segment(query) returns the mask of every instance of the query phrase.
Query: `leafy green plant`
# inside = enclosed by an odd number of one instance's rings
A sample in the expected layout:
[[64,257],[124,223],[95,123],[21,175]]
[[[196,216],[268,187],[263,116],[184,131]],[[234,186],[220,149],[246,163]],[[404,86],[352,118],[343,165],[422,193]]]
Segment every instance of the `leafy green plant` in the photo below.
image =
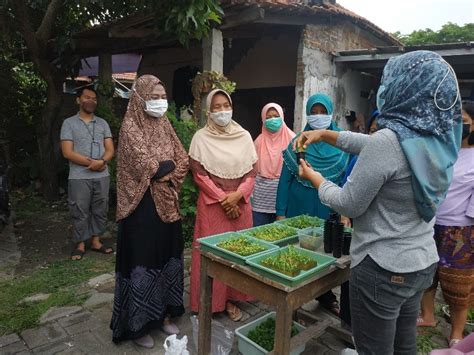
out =
[[293,246],[289,246],[286,250],[280,251],[261,260],[260,264],[264,266],[292,277],[296,276],[303,270],[308,270],[315,267],[317,264],[316,260],[300,252]]
[[[247,337],[254,342],[263,348],[268,351],[272,351],[274,346],[275,330],[275,318],[269,318],[263,322],[253,329],[249,331]],[[291,337],[296,336],[299,332],[295,325],[293,323],[291,330]]]
[[[183,234],[186,246],[189,247],[193,239],[194,225],[195,224],[196,208],[198,193],[198,189],[193,180],[191,172],[186,177],[184,181],[180,195],[180,208],[183,219]],[[197,123],[192,120],[182,120],[177,117],[176,112],[176,107],[174,103],[171,103],[168,108],[167,115],[178,137],[186,150],[188,151],[193,136],[198,129]]]
[[278,224],[272,224],[274,225],[269,225],[261,227],[251,229],[245,232],[245,233],[258,239],[262,239],[263,240],[272,242],[296,235],[296,229],[284,225]]
[[248,238],[240,236],[232,238],[221,241],[216,245],[219,247],[225,249],[242,256],[246,256],[258,253],[267,249],[267,248],[259,244],[252,241]]
[[317,217],[313,217],[308,215],[303,215],[295,217],[294,217],[287,219],[281,221],[282,224],[295,228],[299,229],[303,229],[311,227],[321,227],[324,225],[324,221],[321,219]]

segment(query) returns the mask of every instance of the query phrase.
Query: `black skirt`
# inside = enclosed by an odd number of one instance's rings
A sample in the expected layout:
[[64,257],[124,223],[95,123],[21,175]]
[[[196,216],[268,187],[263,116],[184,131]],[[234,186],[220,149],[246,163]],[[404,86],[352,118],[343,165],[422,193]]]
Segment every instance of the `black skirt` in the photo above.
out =
[[116,266],[116,280],[113,313],[110,327],[113,332],[113,341],[117,343],[123,340],[134,339],[144,336],[152,329],[161,326],[163,319],[169,314],[172,318],[184,314],[183,299],[183,249],[184,245],[182,233],[181,221],[170,223],[164,223],[158,215],[149,188],[134,212],[129,216],[119,222],[118,231]]

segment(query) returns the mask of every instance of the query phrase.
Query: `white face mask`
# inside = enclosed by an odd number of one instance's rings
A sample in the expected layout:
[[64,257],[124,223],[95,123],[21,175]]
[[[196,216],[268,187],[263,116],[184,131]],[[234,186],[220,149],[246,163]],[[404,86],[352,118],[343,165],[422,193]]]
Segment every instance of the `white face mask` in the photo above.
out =
[[160,99],[156,100],[149,100],[145,101],[146,107],[144,111],[149,115],[156,118],[160,118],[163,117],[168,108],[168,101],[164,99]]
[[326,129],[330,126],[332,119],[332,115],[324,114],[318,114],[314,115],[308,115],[307,117],[307,121],[311,128],[315,130],[320,129]]
[[219,126],[223,127],[227,126],[230,122],[232,118],[233,111],[231,110],[229,111],[211,112],[209,113],[209,117]]

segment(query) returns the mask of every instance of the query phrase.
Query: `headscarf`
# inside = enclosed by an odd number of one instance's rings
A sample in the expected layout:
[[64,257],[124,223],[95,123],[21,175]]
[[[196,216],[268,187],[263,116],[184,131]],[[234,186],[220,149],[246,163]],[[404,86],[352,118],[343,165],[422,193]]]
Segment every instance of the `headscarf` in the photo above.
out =
[[[269,103],[263,107],[261,112],[262,126],[262,131],[255,141],[255,145],[258,157],[257,166],[257,171],[260,176],[270,179],[274,179],[280,177],[283,161],[282,152],[286,149],[290,141],[295,137],[295,133],[289,129],[284,121],[284,115],[282,107],[275,103]],[[281,128],[276,132],[273,133],[264,127],[267,111],[272,108],[276,110],[283,121]]]
[[[130,215],[138,205],[149,186],[159,215],[164,222],[172,222],[179,219],[177,195],[188,169],[188,157],[166,116],[159,118],[150,117],[144,112],[145,105],[144,101],[157,85],[161,83],[159,79],[151,75],[143,75],[136,80],[121,127],[119,137],[117,172],[117,221]],[[175,164],[175,170],[171,173],[173,189],[167,184],[151,181],[151,177],[156,173],[160,161],[173,160]]]
[[333,105],[332,101],[329,96],[323,93],[318,93],[309,97],[306,106],[306,115],[311,115],[311,111],[312,107],[316,104],[320,104],[324,106],[326,108],[327,114],[332,115],[333,113]]
[[434,217],[437,209],[445,197],[452,178],[453,166],[456,161],[461,142],[462,127],[461,104],[457,80],[454,72],[447,62],[439,55],[430,51],[414,51],[389,60],[384,69],[380,87],[377,95],[380,114],[378,118],[378,128],[388,128],[395,132],[412,171],[412,183],[417,209],[422,218],[428,222]]
[[253,166],[257,160],[257,154],[250,133],[241,127],[238,123],[233,120],[225,127],[221,127],[215,124],[213,120],[208,116],[211,111],[212,98],[218,93],[224,94],[232,105],[232,101],[228,93],[219,89],[215,89],[208,94],[206,102],[208,119],[206,125],[195,133],[191,142],[189,153],[190,157],[202,164],[205,170],[218,177],[226,179],[235,179],[243,176],[253,169]]
[[[350,160],[350,155],[331,145],[323,142],[319,142],[308,146],[305,153],[305,160],[311,165],[313,169],[321,173],[324,178],[338,185],[340,184],[344,176]],[[298,171],[299,167],[297,161],[296,154],[293,149],[293,142],[299,135],[292,140],[283,154],[283,158],[286,166],[296,178],[298,182],[307,187],[314,188],[309,181],[300,179]],[[333,114],[333,104],[330,98],[326,95],[322,93],[318,93],[309,97],[306,107],[306,114],[311,115],[311,108],[316,104],[320,104],[324,106],[329,114]],[[327,130],[341,131],[333,120]],[[310,126],[306,125],[304,131],[312,130]]]
[[374,109],[371,115],[367,121],[365,129],[365,133],[368,134],[370,133],[370,128],[373,123],[377,118],[380,113],[378,109]]

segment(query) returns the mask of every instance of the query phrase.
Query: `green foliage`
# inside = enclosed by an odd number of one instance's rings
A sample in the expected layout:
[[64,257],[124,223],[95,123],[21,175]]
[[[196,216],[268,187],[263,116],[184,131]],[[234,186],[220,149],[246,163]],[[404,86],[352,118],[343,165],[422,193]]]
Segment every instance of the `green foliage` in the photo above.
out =
[[[189,247],[191,243],[194,230],[198,189],[193,180],[191,173],[189,173],[186,177],[183,184],[180,196],[180,203],[181,213],[183,217],[183,233],[186,245]],[[177,118],[175,104],[171,103],[167,112],[167,116],[173,126],[178,137],[186,150],[188,151],[193,136],[199,127],[193,120],[182,120]]]
[[406,45],[420,45],[431,44],[454,43],[474,41],[474,23],[469,23],[462,26],[449,22],[443,26],[439,31],[434,31],[428,28],[423,30],[417,30],[408,35],[404,35],[399,32],[395,32],[394,35]]
[[[248,338],[263,348],[268,351],[272,351],[274,346],[275,330],[275,318],[269,318],[263,322],[253,329],[248,332]],[[296,336],[299,332],[295,325],[293,323],[291,330],[291,337]]]
[[[87,258],[79,263],[67,260],[53,263],[24,277],[7,282],[0,283],[0,325],[0,336],[14,332],[18,333],[26,329],[36,326],[41,315],[52,306],[79,305],[85,301],[86,295],[82,295],[72,286],[77,286],[93,277],[113,270],[113,264],[100,259],[100,261]],[[24,298],[41,292],[42,293],[50,293],[51,295],[47,300],[24,304],[18,303]]]
[[37,134],[40,122],[39,115],[45,104],[46,92],[46,83],[38,76],[31,63],[19,63],[10,57],[4,56],[1,60],[2,83],[8,85],[0,99],[0,104],[2,111],[0,118],[2,134],[8,141],[10,156],[10,178],[12,183],[16,185],[24,185],[39,177],[39,158],[37,140]]

